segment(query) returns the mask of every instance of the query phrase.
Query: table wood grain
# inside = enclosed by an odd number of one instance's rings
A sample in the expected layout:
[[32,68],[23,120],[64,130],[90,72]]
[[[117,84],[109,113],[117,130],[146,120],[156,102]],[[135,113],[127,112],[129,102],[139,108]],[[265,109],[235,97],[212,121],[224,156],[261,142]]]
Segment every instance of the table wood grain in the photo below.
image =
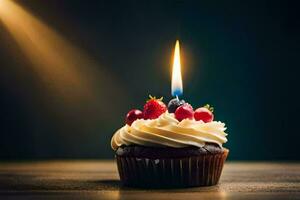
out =
[[164,199],[168,200],[218,199],[226,200],[227,199],[300,199],[300,163],[278,163],[256,162],[226,162],[220,182],[217,186],[207,187],[201,187],[182,189],[171,189],[165,190],[159,189],[151,190],[128,188],[121,186],[114,161],[33,161],[31,162],[4,162],[0,163],[0,199],[92,199],[124,200],[129,199]]

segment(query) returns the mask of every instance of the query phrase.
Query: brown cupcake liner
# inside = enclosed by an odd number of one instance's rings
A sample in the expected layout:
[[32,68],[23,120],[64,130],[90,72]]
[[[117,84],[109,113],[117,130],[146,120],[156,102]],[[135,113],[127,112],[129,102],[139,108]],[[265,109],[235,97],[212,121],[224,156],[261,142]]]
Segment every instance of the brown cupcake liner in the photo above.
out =
[[116,156],[118,169],[121,181],[125,186],[129,186],[149,188],[191,187],[198,186],[209,186],[217,184],[221,175],[224,163],[227,157],[229,151],[225,148],[223,153],[215,154],[211,154],[181,158],[163,158],[155,159],[143,158],[120,156]]

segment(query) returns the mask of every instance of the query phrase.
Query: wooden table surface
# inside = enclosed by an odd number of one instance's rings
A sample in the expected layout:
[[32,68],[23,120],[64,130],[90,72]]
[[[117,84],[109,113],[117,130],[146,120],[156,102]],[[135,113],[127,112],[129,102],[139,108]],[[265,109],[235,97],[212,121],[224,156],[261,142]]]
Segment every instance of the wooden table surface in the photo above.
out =
[[122,199],[161,199],[172,200],[178,199],[182,200],[207,199],[300,199],[300,163],[294,163],[232,162],[226,162],[224,169],[219,185],[210,187],[201,187],[184,189],[154,190],[146,190],[122,187],[119,181],[116,166],[113,161],[36,161],[34,162],[4,162],[0,163],[0,199],[62,199],[66,200],[71,199],[106,199],[111,200]]

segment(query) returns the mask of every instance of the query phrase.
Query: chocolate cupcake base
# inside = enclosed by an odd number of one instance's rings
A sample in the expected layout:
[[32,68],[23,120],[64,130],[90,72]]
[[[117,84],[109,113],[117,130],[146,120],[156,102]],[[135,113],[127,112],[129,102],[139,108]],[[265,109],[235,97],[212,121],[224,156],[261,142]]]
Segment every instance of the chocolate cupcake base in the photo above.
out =
[[[182,157],[182,155],[179,157],[170,153],[168,157],[150,156],[145,157],[134,155],[132,155],[134,151],[119,154],[117,153],[116,157],[120,179],[125,186],[141,187],[146,188],[165,188],[186,187],[207,186],[216,185],[220,178],[224,163],[227,157],[229,151],[223,148],[219,151],[209,152],[198,151],[190,156],[186,156]],[[181,151],[185,153],[189,151]]]

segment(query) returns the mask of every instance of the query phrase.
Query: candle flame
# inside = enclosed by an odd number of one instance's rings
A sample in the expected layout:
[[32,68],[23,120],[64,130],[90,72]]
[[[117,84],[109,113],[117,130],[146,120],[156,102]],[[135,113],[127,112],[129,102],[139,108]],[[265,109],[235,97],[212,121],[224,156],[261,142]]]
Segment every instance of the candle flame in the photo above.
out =
[[180,53],[180,49],[179,40],[177,40],[176,43],[174,52],[174,56],[172,72],[172,88],[171,86],[172,92],[172,96],[178,96],[182,95],[183,91],[182,81],[181,70]]

